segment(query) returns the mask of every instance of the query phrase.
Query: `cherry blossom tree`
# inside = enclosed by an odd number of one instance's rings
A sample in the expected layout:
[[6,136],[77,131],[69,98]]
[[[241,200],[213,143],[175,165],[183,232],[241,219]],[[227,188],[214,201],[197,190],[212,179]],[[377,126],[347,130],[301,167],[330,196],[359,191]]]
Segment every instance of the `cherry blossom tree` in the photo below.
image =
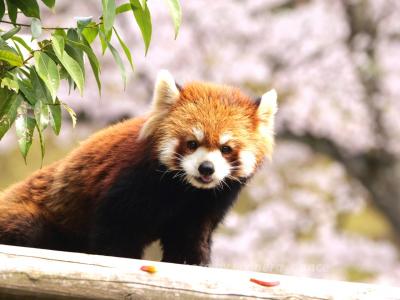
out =
[[[146,112],[150,103],[155,75],[160,68],[170,69],[180,84],[192,80],[205,80],[240,86],[255,98],[273,86],[279,93],[279,111],[277,117],[277,145],[272,162],[267,162],[245,191],[215,238],[213,249],[213,262],[215,266],[239,268],[300,275],[380,282],[398,284],[400,277],[399,251],[396,241],[400,235],[400,67],[399,59],[400,53],[400,2],[395,0],[271,0],[207,1],[182,1],[183,20],[178,40],[171,39],[171,23],[169,13],[152,1],[147,2],[153,18],[153,43],[161,46],[151,48],[145,57],[135,54],[135,50],[141,43],[140,34],[132,34],[128,17],[117,20],[121,35],[134,50],[136,71],[129,74],[125,92],[115,69],[106,57],[103,63],[103,93],[101,102],[95,106],[86,99],[98,98],[95,81],[89,80],[84,100],[77,100],[77,95],[63,95],[63,99],[78,113],[81,129],[94,122],[97,127]],[[78,11],[83,15],[93,13],[96,0],[91,0],[72,8],[67,1],[57,0],[66,15]],[[67,139],[71,131],[67,128],[61,132],[61,138]],[[49,15],[49,22],[57,21],[54,16]]]

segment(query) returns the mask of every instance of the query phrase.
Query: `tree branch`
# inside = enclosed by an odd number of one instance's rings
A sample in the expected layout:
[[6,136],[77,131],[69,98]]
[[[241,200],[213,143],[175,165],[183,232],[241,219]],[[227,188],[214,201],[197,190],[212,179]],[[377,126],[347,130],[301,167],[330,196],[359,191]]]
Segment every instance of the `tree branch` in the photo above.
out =
[[376,147],[381,151],[387,152],[386,148],[388,139],[388,135],[383,120],[383,113],[380,107],[377,105],[376,98],[381,92],[379,77],[380,73],[377,64],[377,55],[376,46],[378,39],[378,28],[379,22],[386,16],[381,16],[378,21],[374,21],[371,15],[370,8],[367,2],[362,1],[358,2],[343,2],[345,12],[345,16],[349,27],[349,35],[346,44],[351,53],[355,52],[355,39],[361,34],[368,35],[368,44],[366,47],[365,51],[367,58],[367,64],[357,65],[355,61],[353,63],[356,67],[360,81],[364,90],[364,102],[367,106],[374,122],[375,140]]
[[[11,25],[15,25],[23,27],[31,27],[31,25],[30,24],[18,23],[14,23],[10,21],[2,20],[0,20],[0,23],[11,24]],[[71,28],[67,27],[43,27],[42,25],[42,29],[45,30],[53,30],[60,29],[67,30]]]
[[[14,23],[10,21],[2,20],[0,20],[0,23],[4,23],[8,24],[15,25],[23,27],[31,27],[31,25],[30,24],[20,23]],[[45,30],[55,30],[59,29],[66,30],[73,28],[76,28],[74,27],[50,27],[42,26],[42,29]],[[94,28],[100,25],[103,22],[99,22],[94,25],[90,26],[86,26],[85,28]]]

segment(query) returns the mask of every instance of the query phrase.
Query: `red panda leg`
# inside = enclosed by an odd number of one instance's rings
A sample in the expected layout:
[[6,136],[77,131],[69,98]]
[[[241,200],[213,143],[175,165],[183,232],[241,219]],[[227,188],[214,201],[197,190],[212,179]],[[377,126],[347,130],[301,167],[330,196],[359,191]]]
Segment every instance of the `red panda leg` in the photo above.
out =
[[3,211],[0,215],[0,243],[5,244],[18,246],[35,247],[39,247],[43,238],[43,234],[45,230],[45,221],[39,216],[35,216],[27,213],[23,214],[19,214],[11,212],[5,212]]
[[161,243],[163,251],[163,256],[162,261],[167,262],[184,264],[208,266],[210,262],[211,246],[211,229],[205,224],[202,226],[196,227],[196,229],[188,228],[187,225],[174,226],[167,229],[161,239]]
[[103,226],[97,226],[92,232],[92,236],[90,241],[89,252],[93,254],[111,256],[130,258],[141,259],[143,255],[146,243],[142,242],[140,238],[132,236],[131,234],[125,234],[120,231],[110,231],[110,228],[106,228]]

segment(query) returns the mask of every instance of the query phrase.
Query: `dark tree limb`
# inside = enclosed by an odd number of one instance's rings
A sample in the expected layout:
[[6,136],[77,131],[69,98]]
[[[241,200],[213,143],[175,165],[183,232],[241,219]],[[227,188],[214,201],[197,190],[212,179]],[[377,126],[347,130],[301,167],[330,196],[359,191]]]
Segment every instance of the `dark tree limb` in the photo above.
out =
[[360,34],[368,36],[368,43],[364,50],[367,57],[367,65],[359,65],[354,61],[354,66],[363,89],[363,100],[369,111],[373,124],[373,131],[375,146],[371,149],[353,155],[344,149],[332,139],[307,132],[301,135],[291,132],[289,128],[285,128],[278,133],[278,138],[293,140],[308,145],[315,151],[324,154],[341,163],[349,174],[361,183],[370,194],[376,207],[386,216],[396,233],[400,238],[400,160],[388,150],[387,143],[389,136],[383,121],[383,112],[377,102],[378,97],[382,95],[380,74],[377,56],[377,45],[379,41],[378,31],[379,23],[391,12],[389,8],[380,16],[374,17],[367,1],[342,1],[344,16],[349,28],[349,35],[344,42],[351,58],[355,56],[356,48],[356,39]]

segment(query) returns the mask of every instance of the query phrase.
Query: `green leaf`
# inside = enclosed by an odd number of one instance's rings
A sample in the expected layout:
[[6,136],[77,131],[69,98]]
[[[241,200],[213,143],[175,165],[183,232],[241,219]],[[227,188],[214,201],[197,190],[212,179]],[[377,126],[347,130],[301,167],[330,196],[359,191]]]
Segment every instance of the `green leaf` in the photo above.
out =
[[1,88],[5,88],[6,87],[10,90],[12,90],[17,93],[18,93],[19,89],[18,83],[13,79],[12,78],[4,77],[5,78],[1,79]]
[[121,5],[116,8],[116,15],[129,11],[133,9],[131,3],[125,3]]
[[50,123],[53,130],[56,135],[59,135],[61,127],[61,119],[62,121],[61,114],[61,106],[60,102],[58,98],[56,98],[56,100],[54,104],[52,104],[48,105],[50,112],[51,120],[50,118]]
[[1,35],[1,37],[4,41],[14,36],[14,35],[20,31],[21,27],[22,26],[15,26],[17,27],[13,27],[12,29]]
[[[102,48],[102,53],[104,56],[105,51],[107,48],[108,43],[111,39],[112,35],[112,31],[110,31],[106,34],[105,32],[104,25],[103,22],[100,26],[99,31],[99,36]],[[101,33],[103,34],[100,34]]]
[[34,108],[34,112],[36,123],[36,127],[38,131],[39,139],[41,150],[41,163],[43,163],[43,160],[45,152],[45,148],[43,136],[43,132],[47,127],[50,122],[50,114],[49,105],[40,101],[37,101]]
[[[18,107],[21,105],[22,98],[18,96],[14,93],[9,92],[7,89],[0,89],[0,140],[10,128],[14,122],[16,117]],[[5,96],[4,90],[6,90],[6,96]]]
[[[79,34],[76,29],[74,29],[70,28],[69,30],[68,28],[67,35],[66,39],[71,41],[80,42],[81,42]],[[81,53],[82,53],[82,50],[80,49],[76,49]]]
[[[60,61],[77,86],[82,96],[83,92],[84,84],[85,80],[83,71],[80,66],[78,62],[76,61],[69,55],[64,50],[60,53],[59,48],[53,44],[53,48],[57,57]],[[55,40],[57,39],[52,39],[52,43]]]
[[12,0],[17,7],[22,11],[24,15],[28,17],[32,17],[40,19],[40,13],[38,4],[36,0]]
[[86,54],[89,60],[93,73],[95,77],[99,92],[100,95],[101,93],[101,82],[99,77],[100,73],[100,65],[98,60],[89,43],[83,37],[83,43],[69,40],[67,41],[71,46],[82,49]]
[[113,25],[114,23],[116,11],[116,5],[115,0],[102,0],[103,19],[104,25],[105,33],[107,33],[112,30]]
[[70,56],[65,50],[65,43],[64,38],[59,35],[53,35],[52,40],[52,44],[55,54],[65,69],[71,77],[77,86],[81,94],[83,93],[84,81],[85,81],[84,72],[79,63]]
[[37,101],[34,108],[34,113],[37,125],[38,128],[42,131],[47,128],[48,124],[50,123],[49,112],[49,105],[46,104],[41,101]]
[[[152,31],[151,15],[146,3],[145,4],[144,2],[145,6],[143,10],[137,9],[133,10],[133,12],[134,16],[142,34],[142,36],[145,46],[145,54],[147,54],[151,39]],[[138,0],[130,0],[131,4],[135,6],[141,5]]]
[[140,7],[143,9],[141,10],[145,10],[147,6],[147,0],[140,0],[138,1],[140,5]]
[[123,50],[131,66],[132,70],[134,70],[134,67],[132,58],[131,53],[129,49],[119,35],[116,29],[114,27],[114,31]]
[[23,61],[23,54],[18,44],[19,43],[17,43],[14,41],[12,41],[15,48],[18,54],[21,58]]
[[14,52],[9,50],[4,49],[0,49],[0,60],[2,60],[8,62],[11,66],[15,66],[19,67],[23,65],[23,62],[20,56]]
[[83,29],[81,33],[89,43],[90,44],[94,41],[98,34],[99,29],[98,26],[94,26],[97,24],[95,22],[91,22],[88,26]]
[[0,117],[4,115],[8,110],[10,106],[12,99],[12,98],[15,94],[10,90],[6,88],[0,88]]
[[17,42],[23,46],[28,52],[32,52],[33,50],[25,41],[24,39],[19,36],[12,36],[11,38],[12,40]]
[[35,102],[35,106],[37,101],[40,101],[44,103],[52,103],[52,99],[51,95],[45,85],[41,80],[36,70],[32,67],[30,70],[30,76],[29,78],[32,84],[33,92],[34,92],[36,101]]
[[6,0],[7,6],[7,10],[9,18],[12,22],[13,23],[15,24],[17,19],[17,7],[13,2],[13,0]]
[[76,29],[70,28],[67,31],[67,35],[66,37],[71,40],[78,41],[79,41],[79,35]]
[[121,76],[123,80],[124,84],[124,89],[126,86],[126,73],[124,65],[120,56],[117,50],[109,43],[108,45],[109,49],[110,49],[115,61],[117,64],[120,70]]
[[17,78],[17,81],[20,91],[29,103],[30,105],[34,106],[37,100],[36,95],[30,80]]
[[37,123],[36,121],[36,127],[38,131],[40,145],[41,153],[41,168],[43,165],[43,161],[45,153],[45,147],[43,135],[43,131]]
[[76,87],[76,84],[75,84],[70,76],[67,77],[67,78],[69,89],[68,94],[72,93],[71,92],[71,89]]
[[5,88],[0,88],[0,117],[2,116],[4,108],[8,102],[9,101],[9,97],[13,94],[9,89]]
[[76,125],[77,117],[76,119],[76,114],[73,109],[66,104],[67,103],[62,102],[61,103],[64,108],[69,114],[71,118],[73,127],[77,126]]
[[[107,48],[107,43],[105,39],[103,37],[104,35],[103,34],[99,34],[99,38],[101,43],[102,51],[103,56]],[[103,32],[100,27],[99,33],[102,32]]]
[[42,33],[42,29],[41,22],[40,20],[36,18],[32,18],[31,25],[32,40],[33,39],[37,39]]
[[3,0],[0,0],[0,19],[1,21],[5,13],[5,5]]
[[58,58],[63,56],[64,51],[65,43],[64,37],[61,36],[57,34],[53,34],[52,38],[51,40],[53,49],[55,53]]
[[42,52],[46,54],[54,61],[58,68],[62,69],[62,65],[61,63],[55,54],[54,50],[50,44],[50,47],[45,47],[47,48],[42,49]]
[[65,68],[61,65],[61,67],[59,71],[60,76],[60,80],[62,80],[66,79],[70,77],[68,73]]
[[55,4],[55,0],[42,0],[43,3],[48,7],[52,9],[53,7],[54,9]]
[[19,148],[21,153],[24,158],[26,164],[26,158],[33,141],[33,136],[34,130],[36,126],[36,122],[35,119],[29,116],[28,116],[25,111],[24,113],[18,116],[15,122],[16,124],[16,131],[18,139]]
[[29,77],[29,72],[23,68],[18,68],[20,69],[16,69],[17,73],[20,73],[22,77],[23,76]]
[[66,31],[65,33],[64,29],[58,28],[54,30],[53,35],[55,35],[59,36],[63,38],[66,38],[67,36]]
[[82,49],[72,46],[67,42],[70,41],[80,42],[79,36],[76,30],[77,29],[68,29],[66,42],[65,49],[66,53],[68,53],[79,65],[83,73],[84,78],[85,76],[85,68]]
[[[108,48],[109,48],[112,54],[114,59],[118,66],[120,70],[121,76],[123,80],[124,84],[124,89],[126,85],[126,73],[124,65],[120,56],[118,52],[111,44],[111,43],[106,40]],[[103,36],[104,39],[104,34],[101,32],[100,31],[100,36]]]
[[170,13],[173,21],[175,33],[175,39],[176,39],[179,32],[179,30],[182,20],[182,12],[179,0],[165,0],[169,8]]
[[58,90],[60,82],[60,78],[57,66],[55,62],[46,54],[38,51],[34,53],[35,63],[35,67],[38,74],[45,84],[49,91],[54,102],[56,95]]
[[80,17],[76,18],[77,20],[77,28],[79,29],[79,33],[80,32],[91,23],[92,23],[92,17],[90,16],[88,17]]

